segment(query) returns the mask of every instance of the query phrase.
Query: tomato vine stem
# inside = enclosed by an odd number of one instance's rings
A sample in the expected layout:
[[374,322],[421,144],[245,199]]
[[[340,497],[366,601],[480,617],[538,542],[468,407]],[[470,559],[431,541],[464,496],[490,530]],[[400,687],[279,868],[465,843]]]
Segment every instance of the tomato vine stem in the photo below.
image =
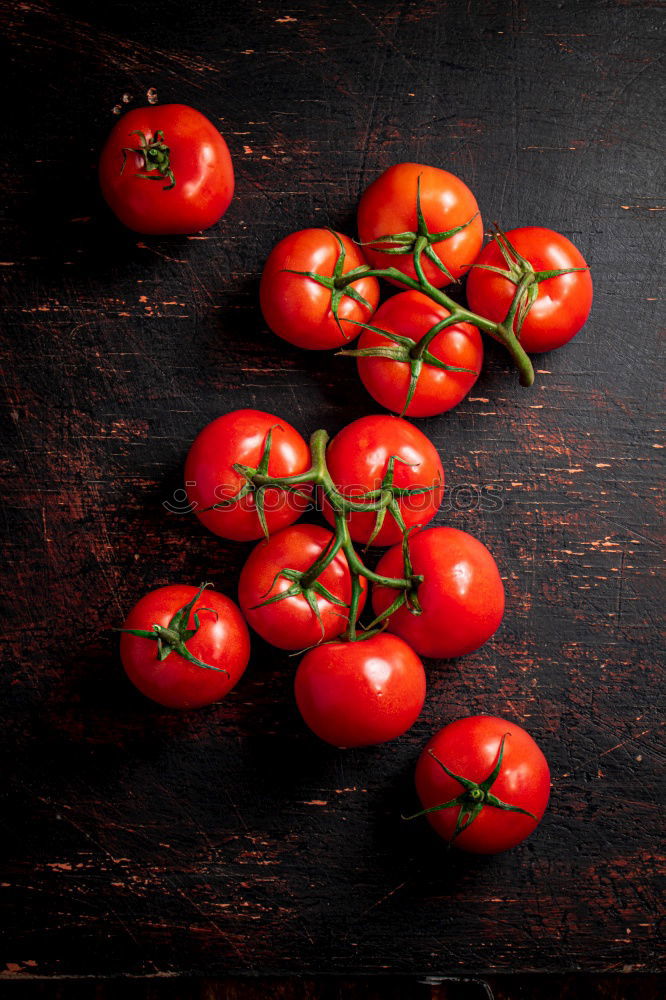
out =
[[401,284],[410,289],[421,292],[450,312],[447,325],[464,322],[471,324],[503,345],[511,356],[519,372],[521,386],[529,387],[534,383],[534,370],[531,360],[522,347],[518,338],[513,331],[513,320],[530,281],[519,284],[506,317],[501,323],[494,322],[473,312],[457,303],[444,292],[431,284],[427,279],[415,255],[415,269],[419,280],[410,277],[394,267],[380,269],[362,265],[338,277],[335,282],[337,288],[343,288],[347,285],[364,277],[382,278]]
[[[292,492],[300,486],[309,485],[318,490],[331,507],[335,523],[333,539],[309,568],[299,573],[286,569],[281,574],[291,581],[290,594],[303,593],[309,604],[313,590],[320,593],[323,586],[316,581],[342,550],[346,558],[352,582],[348,625],[343,637],[351,642],[367,638],[383,628],[386,618],[404,603],[414,615],[421,613],[416,592],[424,577],[413,573],[408,546],[408,532],[397,501],[403,497],[431,492],[440,485],[407,489],[393,485],[393,473],[396,457],[390,458],[382,485],[377,488],[352,499],[340,492],[333,481],[326,462],[326,450],[330,435],[324,430],[319,428],[310,437],[311,465],[307,471],[287,477],[272,477],[268,471],[272,439],[271,431],[267,434],[261,459],[256,469],[246,466],[235,466],[236,471],[246,480],[234,497],[212,506],[210,510],[225,508],[253,493],[259,514],[263,491],[269,488]],[[403,534],[403,577],[388,577],[377,573],[368,567],[357,553],[349,531],[348,520],[352,512],[376,512],[377,518],[370,545],[382,525],[387,512],[391,515]],[[356,624],[360,599],[363,589],[361,579],[396,590],[398,594],[390,608],[358,635]],[[272,603],[276,598],[267,597],[262,603]]]

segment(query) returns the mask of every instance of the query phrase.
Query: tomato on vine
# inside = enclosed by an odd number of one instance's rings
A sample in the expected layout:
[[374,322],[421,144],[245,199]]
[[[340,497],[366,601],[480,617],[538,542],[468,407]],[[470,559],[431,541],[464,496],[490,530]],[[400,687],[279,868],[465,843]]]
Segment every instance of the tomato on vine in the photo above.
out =
[[[394,544],[402,539],[401,520],[407,528],[428,523],[433,518],[441,503],[444,485],[444,471],[437,451],[428,438],[417,428],[406,420],[391,415],[370,415],[354,421],[341,430],[328,445],[326,460],[331,479],[337,489],[345,498],[370,509],[353,510],[346,515],[351,538],[358,542],[383,546]],[[371,509],[390,485],[405,493],[388,506],[378,510]],[[334,514],[330,502],[324,501],[324,516],[333,524]]]
[[380,306],[371,323],[365,325],[356,348],[342,353],[356,357],[359,374],[364,385],[375,400],[388,409],[409,417],[423,417],[438,414],[452,409],[467,395],[479,376],[483,358],[483,343],[478,329],[469,323],[452,323],[452,313],[421,292],[410,290],[393,296]]
[[420,714],[425,699],[426,685],[425,673],[420,659],[409,646],[396,636],[380,633],[360,641],[327,643],[309,651],[299,665],[295,679],[295,697],[300,712],[309,728],[323,740],[335,746],[345,748],[378,744],[394,739],[411,727]]
[[503,321],[522,282],[525,290],[513,320],[513,329],[523,349],[528,352],[541,352],[558,348],[573,338],[586,322],[591,309],[593,296],[592,281],[586,262],[572,242],[557,232],[541,227],[520,227],[504,233],[500,232],[484,247],[467,280],[467,299],[472,310],[495,322]]
[[[402,637],[421,655],[436,658],[454,658],[475,651],[494,634],[502,620],[505,602],[504,587],[494,558],[483,543],[466,532],[449,527],[435,527],[411,534],[408,545],[413,573],[423,577],[416,594],[422,613],[415,616],[404,603],[389,616],[388,630]],[[391,578],[401,571],[403,564],[402,545],[396,545],[382,556],[375,572]],[[380,585],[373,587],[372,604],[375,615],[384,615],[396,599],[395,590]]]
[[233,601],[203,584],[200,588],[184,585],[169,585],[152,591],[139,600],[127,617],[121,630],[120,653],[123,666],[131,682],[146,696],[166,707],[186,709],[199,707],[220,700],[234,687],[244,672],[250,656],[250,641],[247,627],[240,611]]
[[287,490],[276,487],[261,487],[252,482],[255,476],[286,477],[306,473],[310,466],[310,450],[303,438],[288,422],[276,416],[255,409],[243,409],[229,412],[208,424],[199,434],[192,445],[185,464],[185,488],[190,506],[202,523],[214,533],[222,537],[240,541],[254,540],[279,530],[297,520],[310,503],[307,484]]
[[494,854],[516,846],[534,831],[544,814],[550,794],[550,771],[544,755],[530,735],[518,725],[496,717],[480,715],[460,719],[446,726],[433,736],[420,755],[415,772],[416,789],[424,812],[430,824],[443,839],[468,852],[483,854]]
[[103,196],[118,219],[129,228],[142,234],[190,234],[212,226],[226,212],[234,193],[234,171],[227,144],[217,129],[203,114],[186,105],[171,104],[143,107],[127,112],[113,127],[100,155],[99,178]]
[[[309,573],[317,561],[329,553],[334,542],[334,535],[325,528],[310,524],[297,524],[286,528],[258,544],[244,565],[239,582],[239,603],[248,622],[256,632],[275,647],[290,650],[302,649],[335,638],[347,628],[352,588],[349,566],[343,551],[339,550],[321,572]],[[363,610],[367,593],[367,582],[362,578],[358,614]]]
[[465,274],[477,257],[483,243],[483,226],[476,199],[465,183],[453,174],[439,168],[408,162],[395,165],[387,170],[366,189],[361,198],[358,209],[358,224],[359,238],[367,260],[373,268],[395,267],[411,279],[419,278],[414,261],[415,251],[426,280],[436,288],[441,288]]
[[292,233],[277,244],[266,262],[260,284],[260,302],[265,321],[271,330],[283,339],[299,347],[316,350],[338,347],[356,338],[359,331],[357,323],[371,319],[379,300],[379,285],[374,277],[362,277],[342,288],[335,282],[348,272],[366,264],[362,251],[347,236],[325,229],[311,228]]

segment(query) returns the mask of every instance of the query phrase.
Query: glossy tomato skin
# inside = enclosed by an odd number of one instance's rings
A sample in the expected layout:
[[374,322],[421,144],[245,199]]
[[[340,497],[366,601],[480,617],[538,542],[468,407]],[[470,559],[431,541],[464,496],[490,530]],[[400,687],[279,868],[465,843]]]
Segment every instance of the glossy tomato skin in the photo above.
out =
[[338,310],[339,326],[331,309],[331,291],[314,280],[288,271],[309,271],[331,278],[340,253],[339,239],[342,243],[346,254],[344,273],[366,263],[362,250],[343,234],[334,234],[324,229],[310,228],[290,234],[277,244],[266,262],[260,284],[260,302],[265,321],[272,331],[286,341],[302,348],[320,350],[343,346],[358,336],[360,327],[353,322],[368,322],[376,309],[379,299],[379,284],[374,277],[362,278],[351,286],[369,303],[370,309],[346,295],[340,299]]
[[[481,370],[483,355],[482,338],[477,328],[467,323],[460,323],[443,330],[430,342],[429,351],[437,358],[452,367],[468,369],[474,373],[447,371],[425,363],[421,370],[413,397],[404,415],[410,417],[423,417],[435,415],[452,409],[466,396],[476,381]],[[450,315],[449,311],[420,292],[410,290],[391,297],[379,308],[372,320],[372,325],[388,332],[408,337],[418,343],[436,325]],[[364,385],[376,401],[394,412],[402,413],[410,384],[410,365],[404,362],[380,357],[357,357],[358,372]],[[389,338],[367,329],[362,332],[358,345],[358,349],[396,346]]]
[[[245,479],[233,469],[235,463],[257,469],[262,456],[268,433],[272,430],[272,442],[268,471],[271,476],[286,477],[307,471],[310,466],[310,450],[303,438],[289,423],[279,417],[255,409],[244,409],[229,412],[208,424],[195,439],[187,458],[185,468],[185,482],[188,501],[201,522],[214,533],[222,537],[239,541],[255,540],[263,535],[252,493],[228,508],[208,511],[204,510],[223,500],[232,498],[245,483]],[[276,489],[264,490],[266,520],[270,534],[297,520],[308,506],[307,500]]]
[[[418,598],[423,614],[412,615],[403,605],[389,618],[388,630],[402,637],[421,655],[436,658],[453,658],[475,651],[494,634],[502,620],[505,603],[504,589],[496,563],[486,546],[468,533],[449,527],[435,527],[410,535],[409,548],[414,573],[425,577],[418,589]],[[403,560],[401,546],[397,545],[384,554],[377,567],[378,574],[391,577],[402,575]],[[374,614],[382,613],[394,601],[395,593],[390,588],[374,586],[372,596]]]
[[[398,417],[387,415],[371,415],[354,421],[341,430],[329,444],[326,456],[329,472],[338,490],[350,500],[380,487],[392,455],[403,460],[394,464],[394,485],[404,488],[437,487],[429,492],[404,498],[398,502],[407,527],[427,523],[434,517],[442,500],[444,484],[444,472],[437,450],[425,435],[411,423]],[[351,512],[348,521],[350,535],[356,542],[367,543],[374,529],[376,514],[372,512]],[[393,517],[387,513],[384,523],[372,544],[379,546],[391,545],[401,540],[402,534]],[[324,516],[333,524],[333,515],[329,505],[324,503]]]
[[502,737],[506,734],[500,772],[489,791],[502,801],[532,813],[536,818],[488,806],[484,807],[468,828],[453,839],[459,806],[427,814],[428,821],[440,836],[462,850],[480,854],[495,854],[515,846],[532,833],[544,814],[550,794],[550,771],[544,755],[530,735],[517,724],[496,717],[479,715],[460,719],[446,726],[431,738],[418,760],[415,776],[417,793],[424,809],[457,798],[463,790],[459,782],[447,775],[431,755],[430,750],[454,773],[479,784],[491,774],[495,766]]
[[[453,174],[439,168],[409,162],[395,165],[387,170],[368,187],[360,199],[358,211],[359,238],[368,261],[373,268],[395,267],[411,278],[416,278],[411,255],[398,255],[388,254],[367,245],[386,235],[417,231],[416,203],[418,178],[421,178],[421,208],[430,234],[448,231],[473,219],[463,230],[443,241],[433,244],[433,249],[455,280],[459,279],[473,264],[481,248],[483,240],[483,226],[475,197],[465,183]],[[449,284],[450,279],[434,264],[422,256],[424,273],[429,282],[439,288]]]
[[374,745],[394,739],[410,728],[419,716],[425,699],[426,683],[423,665],[412,649],[394,635],[378,634],[368,639],[355,642],[336,642],[319,646],[307,653],[299,665],[295,679],[295,696],[299,710],[309,728],[324,741],[341,748]]
[[[565,344],[577,334],[587,320],[592,306],[593,294],[592,280],[588,269],[547,279],[539,283],[538,294],[525,319],[520,334],[520,343],[529,354],[555,349]],[[536,272],[586,266],[585,260],[571,241],[555,231],[539,227],[521,227],[507,232],[506,237],[519,253],[530,262]],[[475,266],[470,273],[467,283],[467,298],[471,310],[496,322],[504,320],[512,301],[517,286],[501,275]],[[485,246],[476,263],[506,269],[506,263],[494,239]]]
[[[295,524],[260,542],[250,555],[241,572],[239,583],[239,602],[246,619],[253,629],[267,641],[278,648],[289,650],[303,649],[334,638],[345,630],[349,617],[347,609],[336,604],[322,595],[315,594],[321,618],[321,625],[303,595],[289,597],[273,604],[256,607],[266,598],[282,593],[292,585],[292,581],[277,575],[286,568],[304,572],[312,566],[333,539],[333,534],[321,526],[309,524]],[[345,554],[341,551],[317,579],[328,592],[348,605],[351,599],[351,579]],[[364,606],[367,594],[367,581],[362,577],[363,590],[359,606],[359,615]]]
[[[211,227],[226,212],[234,193],[234,171],[227,144],[213,124],[201,113],[185,105],[171,104],[142,107],[128,112],[114,125],[101,153],[99,168],[99,179],[103,196],[118,219],[130,229],[143,234],[189,234]],[[148,180],[136,175],[146,173],[145,164],[142,157],[130,151],[123,170],[123,148],[139,148],[140,137],[132,133],[136,130],[143,132],[149,142],[160,129],[170,152],[170,162],[176,182],[174,187],[164,191],[170,180]]]
[[[239,609],[233,601],[216,591],[207,588],[193,606],[188,623],[188,628],[195,629],[194,613],[199,613],[200,627],[185,645],[193,656],[212,666],[226,670],[229,674],[204,668],[190,662],[176,652],[172,652],[161,662],[157,656],[157,642],[123,633],[120,639],[120,655],[125,670],[132,683],[145,695],[165,707],[187,709],[199,707],[220,700],[234,687],[244,672],[250,656],[250,640],[247,626]],[[173,616],[197,594],[199,588],[179,584],[162,587],[147,594],[133,607],[122,628],[149,630],[155,625],[168,626]]]

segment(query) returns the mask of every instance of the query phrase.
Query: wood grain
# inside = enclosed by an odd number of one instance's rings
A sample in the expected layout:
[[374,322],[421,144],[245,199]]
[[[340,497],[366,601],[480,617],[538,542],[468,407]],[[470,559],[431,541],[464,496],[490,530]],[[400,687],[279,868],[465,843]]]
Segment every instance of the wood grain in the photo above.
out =
[[[12,86],[5,101],[3,260],[3,503],[4,517],[2,882],[4,976],[360,974],[659,971],[664,961],[658,890],[664,750],[660,693],[661,624],[663,608],[658,326],[663,313],[662,27],[658,5],[647,2],[353,2],[134,5],[28,0],[2,6]],[[437,520],[469,530],[487,542],[501,566],[509,598],[505,622],[494,641],[463,661],[429,664],[430,689],[423,716],[407,736],[388,746],[340,754],[306,734],[291,700],[294,661],[256,640],[247,679],[222,704],[185,716],[162,711],[131,690],[121,673],[112,629],[144,590],[169,581],[210,579],[230,596],[248,547],[223,542],[162,505],[181,486],[183,459],[198,429],[225,410],[250,405],[288,416],[304,434],[322,425],[332,432],[373,408],[348,361],[287,346],[267,332],[258,309],[257,284],[263,261],[278,238],[304,225],[331,225],[353,233],[358,194],[382,169],[404,158],[448,167],[471,184],[487,221],[550,226],[573,238],[592,267],[596,299],[590,322],[570,346],[539,358],[536,387],[522,391],[500,350],[489,345],[485,370],[470,397],[450,415],[420,423],[441,451],[450,488],[493,488],[497,509],[444,509]],[[448,853],[425,827],[399,820],[414,805],[411,770],[432,729],[473,711],[497,714],[523,723],[543,747],[554,774],[552,804],[536,836],[508,855],[487,861]],[[154,86],[161,101],[191,103],[217,123],[231,145],[238,192],[224,221],[191,238],[138,238],[115,225],[96,193],[95,157],[125,93],[136,107]]]

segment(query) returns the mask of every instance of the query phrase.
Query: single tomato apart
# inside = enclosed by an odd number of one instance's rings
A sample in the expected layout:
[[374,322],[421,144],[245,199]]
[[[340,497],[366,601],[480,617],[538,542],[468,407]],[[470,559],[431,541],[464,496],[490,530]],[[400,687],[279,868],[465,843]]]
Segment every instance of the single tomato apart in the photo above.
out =
[[550,771],[543,753],[529,734],[517,724],[496,717],[480,715],[460,719],[446,726],[432,737],[419,757],[415,774],[416,790],[429,823],[442,838],[465,851],[481,854],[494,854],[516,846],[534,831],[544,814],[550,794]]
[[[484,544],[466,532],[448,527],[433,527],[409,536],[409,551],[414,573],[425,578],[416,591],[422,611],[420,615],[413,614],[403,605],[388,618],[388,630],[407,641],[420,655],[435,658],[454,658],[475,651],[494,634],[502,620],[505,603],[504,589],[496,562]],[[397,545],[384,554],[377,567],[377,574],[389,577],[403,576],[402,545]],[[383,614],[395,599],[395,590],[377,584],[372,591],[372,605],[376,615]]]
[[[535,353],[556,349],[571,340],[580,330],[589,316],[593,298],[592,279],[584,258],[571,241],[557,232],[541,227],[520,227],[499,235],[484,247],[468,277],[466,292],[470,309],[495,322],[501,322],[506,317],[526,262],[535,274],[537,280],[529,294],[533,299],[523,319],[519,310],[514,320],[513,329],[526,353]],[[539,279],[539,275],[553,271],[569,272]],[[503,237],[507,242],[502,252]],[[498,268],[501,273],[487,268]]]
[[[335,638],[347,628],[352,590],[351,577],[345,553],[340,549],[331,562],[315,577],[308,576],[308,571],[334,544],[334,535],[325,528],[310,524],[295,524],[260,542],[251,553],[242,570],[239,582],[239,603],[247,621],[259,635],[274,646],[288,650],[302,649]],[[362,592],[358,610],[359,615],[365,604],[367,593],[367,580],[361,577]]]
[[220,700],[234,687],[246,669],[250,653],[250,640],[247,627],[239,608],[227,597],[213,590],[178,584],[159,588],[142,597],[130,612],[124,623],[120,640],[121,661],[130,680],[145,696],[166,707],[188,709],[199,707]]
[[344,288],[335,285],[336,279],[356,268],[367,265],[361,249],[346,236],[324,229],[310,228],[290,234],[274,247],[265,265],[260,284],[260,302],[264,318],[269,328],[282,339],[302,348],[320,350],[339,347],[355,339],[361,330],[360,323],[369,321],[379,302],[379,285],[375,277],[363,277]]
[[130,229],[143,234],[190,234],[211,227],[226,212],[234,193],[234,175],[231,157],[226,143],[215,126],[200,112],[186,105],[170,104],[143,107],[127,112],[114,126],[101,152],[99,167],[99,179],[103,196],[118,219]]
[[426,685],[425,673],[420,659],[408,645],[394,635],[377,634],[367,639],[353,642],[335,642],[322,645],[308,652],[299,665],[295,679],[295,697],[300,712],[309,728],[321,739],[337,747],[346,748],[378,744],[394,739],[410,728],[419,716],[425,699]]
[[[407,527],[426,524],[433,518],[441,503],[444,485],[444,472],[437,450],[427,437],[411,423],[398,417],[387,415],[372,415],[356,420],[345,427],[330,441],[326,456],[329,473],[337,490],[347,499],[364,503],[363,497],[388,485],[412,491],[397,499],[399,513]],[[377,512],[361,510],[348,513],[348,527],[352,539],[358,542],[380,546],[392,545],[402,539],[402,532],[392,513],[387,511],[381,527],[377,532]],[[325,501],[324,514],[330,524],[334,521],[330,503]]]
[[271,534],[296,521],[309,506],[308,488],[300,485],[297,492],[272,487],[263,489],[258,493],[251,490],[235,500],[249,480],[233,466],[240,465],[256,471],[268,454],[267,473],[274,477],[287,477],[306,472],[310,466],[310,449],[300,434],[282,418],[255,409],[243,409],[229,412],[208,424],[199,434],[192,445],[185,464],[185,487],[190,508],[207,528],[221,537],[239,541],[256,540],[264,534],[257,506],[263,509],[267,530]]
[[[438,289],[463,276],[475,261],[483,242],[483,226],[476,199],[465,183],[452,173],[436,167],[407,162],[395,165],[387,170],[366,189],[359,203],[357,220],[360,241],[369,264],[374,268],[394,267],[412,279],[417,279],[413,258],[417,237],[423,236],[421,262],[425,279]],[[420,202],[423,224],[419,226],[417,198]]]
[[[448,319],[450,312],[422,293],[410,290],[391,297],[377,310],[372,320],[372,329],[363,329],[356,351],[358,371],[364,385],[375,400],[388,409],[409,417],[423,417],[435,415],[452,409],[467,395],[480,374],[483,357],[482,338],[477,328],[468,323],[458,323],[443,328],[430,339],[429,334]],[[386,357],[386,351],[393,352],[393,357]]]

